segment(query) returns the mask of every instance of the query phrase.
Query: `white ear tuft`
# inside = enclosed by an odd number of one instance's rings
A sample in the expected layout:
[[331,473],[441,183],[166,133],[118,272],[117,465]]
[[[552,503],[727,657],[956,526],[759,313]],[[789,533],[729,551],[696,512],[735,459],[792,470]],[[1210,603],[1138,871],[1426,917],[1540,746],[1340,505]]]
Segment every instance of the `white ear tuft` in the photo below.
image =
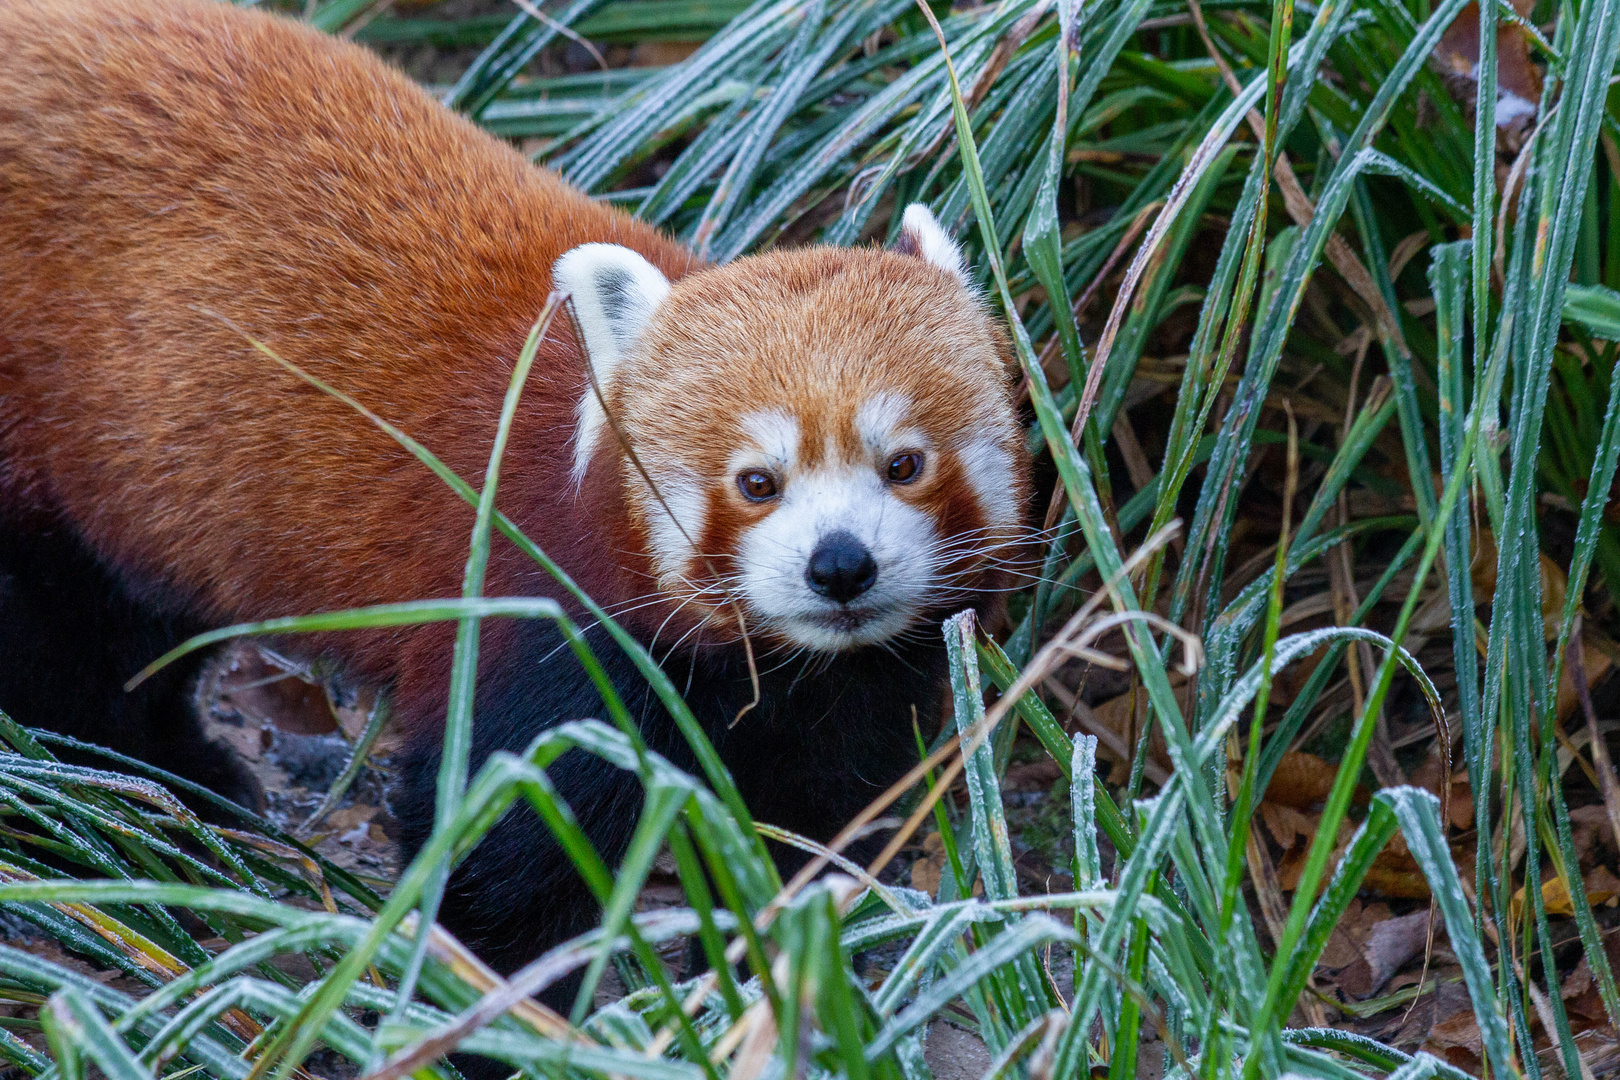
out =
[[920,203],[912,203],[903,213],[901,232],[894,245],[896,252],[921,258],[926,262],[953,275],[965,286],[969,281],[960,249],[944,230],[927,207]]
[[[571,249],[557,260],[553,269],[554,287],[571,295],[574,314],[587,354],[585,359],[605,395],[618,366],[670,292],[670,284],[663,274],[638,253],[620,245],[591,243]],[[575,484],[581,482],[606,419],[594,389],[587,386],[579,404],[572,473]]]

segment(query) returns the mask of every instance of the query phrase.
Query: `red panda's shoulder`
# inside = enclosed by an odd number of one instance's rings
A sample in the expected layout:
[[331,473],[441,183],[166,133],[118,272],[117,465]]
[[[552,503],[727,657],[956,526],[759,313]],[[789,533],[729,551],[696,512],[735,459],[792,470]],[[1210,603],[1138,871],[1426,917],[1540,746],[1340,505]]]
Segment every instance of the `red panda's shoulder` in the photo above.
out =
[[[18,0],[0,5],[0,35],[9,53],[0,70],[0,318],[0,515],[47,512],[68,519],[109,562],[173,590],[178,604],[216,621],[457,592],[472,516],[460,500],[367,421],[277,367],[246,340],[250,335],[409,432],[469,481],[481,476],[514,359],[551,289],[551,265],[565,250],[589,240],[627,244],[675,278],[694,265],[690,254],[649,227],[589,198],[449,111],[369,52],[282,18],[207,0]],[[583,367],[564,318],[543,347],[509,449],[501,506],[608,598],[614,538],[568,492],[567,463]],[[529,584],[515,564],[504,581],[501,561],[491,588]]]

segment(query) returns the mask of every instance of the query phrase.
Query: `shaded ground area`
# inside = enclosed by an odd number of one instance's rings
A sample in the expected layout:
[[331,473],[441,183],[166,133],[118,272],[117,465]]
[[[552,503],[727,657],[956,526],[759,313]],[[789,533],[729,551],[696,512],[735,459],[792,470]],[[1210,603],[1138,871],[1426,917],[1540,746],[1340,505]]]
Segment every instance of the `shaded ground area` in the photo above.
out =
[[401,869],[398,835],[386,798],[393,747],[392,734],[386,729],[351,786],[322,817],[312,821],[351,756],[351,742],[361,736],[375,701],[373,693],[317,680],[310,671],[266,648],[238,643],[215,658],[204,672],[197,692],[208,735],[232,747],[247,762],[264,789],[266,817],[301,838],[337,864],[385,890]]
[[[198,690],[211,736],[231,745],[249,764],[265,789],[265,813],[281,827],[304,836],[321,854],[385,891],[402,866],[386,795],[393,744],[386,732],[347,791],[314,822],[370,714],[372,695],[336,687],[269,650],[242,643],[212,661]],[[1398,836],[1331,937],[1295,1023],[1352,1029],[1407,1050],[1427,1049],[1474,1073],[1481,1067],[1480,1036],[1456,959],[1437,920],[1427,958],[1430,922],[1426,885]],[[1336,766],[1312,752],[1290,753],[1251,822],[1250,861],[1255,873],[1246,897],[1273,934],[1280,927]],[[1004,778],[1003,800],[1024,893],[1062,892],[1072,888],[1069,789],[1057,766],[1034,743],[1017,742]],[[1566,779],[1574,804],[1571,814],[1582,874],[1613,962],[1620,966],[1620,823],[1611,820],[1596,790],[1573,764],[1587,739],[1572,739]],[[1569,900],[1554,880],[1543,887],[1565,977],[1560,996],[1593,1076],[1620,1073],[1620,1037],[1609,1024],[1570,916]],[[1099,735],[1104,780],[1125,781],[1124,758],[1108,751],[1134,742],[1130,685],[1107,672],[1088,672],[1071,681],[1050,680],[1044,695],[1073,732]],[[1404,750],[1398,780],[1438,789],[1442,770],[1428,716],[1391,709],[1390,740]],[[939,1020],[931,1031],[927,1055],[937,1077],[981,1076],[990,1061],[981,1042],[968,1031]],[[905,850],[883,877],[935,893],[946,867],[943,838],[932,831]],[[1450,799],[1453,851],[1466,886],[1473,885],[1473,802],[1459,764],[1453,774]],[[678,905],[685,900],[671,861],[663,858],[640,899],[643,910]],[[1159,1076],[1165,1062],[1150,1016],[1139,1060],[1141,1077]],[[12,939],[61,961],[61,948],[20,926],[6,928]],[[859,961],[874,986],[885,976],[894,956],[871,955]],[[1593,713],[1611,714],[1620,695],[1612,686],[1599,686]],[[1551,1019],[1544,1000],[1531,1022],[1541,1048]],[[600,1006],[623,992],[611,971],[597,993]],[[666,958],[677,971],[684,964],[684,946],[669,944]],[[1072,969],[1052,971],[1061,990],[1072,992]],[[1168,765],[1161,752],[1147,771],[1149,782]],[[1098,838],[1106,869],[1114,856],[1104,835]],[[953,815],[967,813],[966,793],[957,792]],[[1607,738],[1620,722],[1598,719],[1597,728]]]

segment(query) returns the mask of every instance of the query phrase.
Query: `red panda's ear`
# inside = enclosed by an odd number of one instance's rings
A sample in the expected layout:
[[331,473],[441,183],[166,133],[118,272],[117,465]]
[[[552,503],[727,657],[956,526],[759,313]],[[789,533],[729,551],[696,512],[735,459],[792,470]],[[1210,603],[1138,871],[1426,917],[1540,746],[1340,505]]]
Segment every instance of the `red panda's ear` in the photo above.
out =
[[[670,292],[669,282],[660,271],[639,254],[621,245],[593,243],[573,248],[558,259],[553,268],[554,286],[570,295],[572,311],[587,353],[586,361],[605,396],[617,368]],[[572,472],[576,483],[582,480],[606,418],[594,389],[586,386],[579,405]]]
[[919,258],[932,265],[953,275],[964,285],[970,285],[960,250],[926,206],[920,203],[912,203],[904,211],[900,233],[891,248],[897,253]]

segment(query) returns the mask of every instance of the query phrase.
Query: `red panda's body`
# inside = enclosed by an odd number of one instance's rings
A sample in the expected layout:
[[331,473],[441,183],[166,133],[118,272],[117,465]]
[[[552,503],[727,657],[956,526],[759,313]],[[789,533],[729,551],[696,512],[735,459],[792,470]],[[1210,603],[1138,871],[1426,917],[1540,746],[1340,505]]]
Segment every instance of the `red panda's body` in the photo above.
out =
[[[995,559],[1025,481],[994,327],[961,286],[948,239],[908,232],[907,254],[826,250],[763,256],[711,271],[647,226],[586,197],[449,112],[363,50],[277,18],[202,0],[0,0],[0,490],[0,705],[27,723],[70,730],[229,790],[233,778],[198,748],[176,677],[127,699],[112,688],[184,633],[231,622],[458,593],[473,512],[413,458],[349,409],[275,366],[243,339],[249,333],[418,438],[464,478],[481,477],[512,363],[554,283],[568,280],[607,400],[676,506],[672,528],[591,413],[584,357],[561,319],[541,347],[504,459],[499,507],[667,662],[763,820],[826,836],[904,768],[914,705],[925,722],[936,713],[941,671],[932,617],[971,603],[993,608]],[[589,921],[591,901],[531,815],[505,821],[458,873],[445,920],[506,968]],[[357,675],[388,687],[410,751],[395,808],[418,843],[428,825],[452,630],[441,627],[335,636],[313,644]],[[601,713],[590,685],[543,625],[506,623],[485,628],[474,757],[523,746],[546,724]],[[636,781],[576,752],[551,770],[606,856],[616,858],[639,809]],[[758,591],[760,648],[831,650],[768,664],[761,706],[727,729],[752,692],[728,605]],[[598,648],[657,750],[684,764],[690,756],[621,654]],[[496,542],[486,593],[557,596],[555,584],[510,545]],[[760,550],[839,527],[783,576]],[[899,540],[880,534],[896,516],[912,521]]]
[[[95,552],[194,617],[215,622],[458,593],[471,511],[417,463],[349,409],[281,372],[242,338],[249,332],[415,435],[431,434],[433,451],[465,478],[481,476],[511,364],[550,290],[549,268],[562,253],[587,240],[630,243],[673,278],[694,260],[648,227],[589,199],[443,109],[364,51],[278,19],[205,2],[5,2],[0,4],[0,95],[0,513],[65,515]],[[612,514],[543,514],[566,481],[574,404],[585,374],[560,320],[535,367],[513,438],[502,503],[546,550],[569,551]],[[380,634],[345,645],[348,664],[410,696],[412,662]],[[633,588],[611,560],[579,565],[582,586],[607,604]],[[491,567],[490,593],[524,592],[513,575],[532,573],[508,547]],[[433,670],[422,692],[439,693],[443,672]]]

